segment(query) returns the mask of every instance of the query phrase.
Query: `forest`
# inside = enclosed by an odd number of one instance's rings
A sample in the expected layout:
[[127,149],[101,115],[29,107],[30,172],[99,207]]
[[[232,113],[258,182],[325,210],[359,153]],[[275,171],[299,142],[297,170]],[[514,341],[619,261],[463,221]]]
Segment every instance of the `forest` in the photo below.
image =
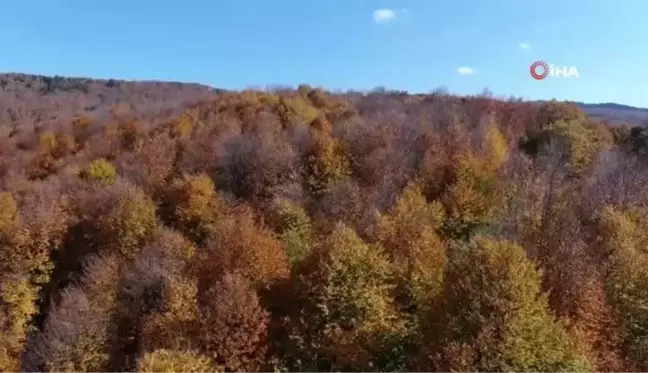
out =
[[645,130],[629,125],[609,125],[587,115],[576,105],[554,101],[540,103],[443,93],[415,94],[388,91],[333,93],[306,85],[270,90],[216,91],[194,86],[69,81],[64,78],[28,78],[16,76],[0,83],[0,303],[0,371],[138,371],[143,372],[324,371],[648,371],[648,250],[648,179]]

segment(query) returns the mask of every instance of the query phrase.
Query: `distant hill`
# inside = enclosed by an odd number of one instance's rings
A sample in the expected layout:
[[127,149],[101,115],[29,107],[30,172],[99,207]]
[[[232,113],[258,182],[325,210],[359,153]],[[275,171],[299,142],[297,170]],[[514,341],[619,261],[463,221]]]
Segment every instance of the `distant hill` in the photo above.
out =
[[612,125],[625,123],[630,125],[641,126],[648,126],[648,108],[641,108],[614,103],[606,103],[590,104],[577,102],[576,104],[591,117],[608,123]]
[[0,129],[17,126],[25,130],[33,126],[44,126],[61,121],[66,121],[77,115],[86,114],[96,118],[107,117],[112,110],[133,110],[142,116],[153,115],[162,112],[180,110],[188,103],[215,96],[219,91],[205,85],[189,83],[171,82],[109,80],[70,77],[30,75],[26,74],[9,73],[0,75]]
[[[34,126],[41,127],[68,121],[75,116],[86,114],[98,119],[109,117],[111,111],[119,110],[134,111],[141,117],[156,115],[165,117],[174,112],[179,112],[189,103],[216,97],[225,90],[216,89],[203,84],[159,81],[127,81],[123,80],[33,75],[17,73],[0,74],[0,132],[17,126],[24,130]],[[648,127],[648,108],[640,108],[613,103],[592,104],[576,102],[589,116],[613,125],[625,124]]]

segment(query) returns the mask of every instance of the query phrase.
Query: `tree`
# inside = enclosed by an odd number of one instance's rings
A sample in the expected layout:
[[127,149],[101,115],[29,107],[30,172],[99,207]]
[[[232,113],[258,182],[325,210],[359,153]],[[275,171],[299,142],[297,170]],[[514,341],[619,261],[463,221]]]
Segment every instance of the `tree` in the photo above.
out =
[[225,206],[223,201],[219,198],[212,180],[206,174],[199,174],[175,180],[171,186],[166,203],[166,210],[167,220],[181,232],[182,232],[197,243],[202,243],[215,227],[215,225]]
[[381,243],[387,250],[405,293],[400,296],[411,299],[409,306],[424,307],[426,303],[434,300],[441,293],[446,262],[445,245],[435,232],[442,226],[444,218],[443,207],[438,203],[428,204],[423,195],[420,187],[415,183],[406,188],[388,213],[382,217],[378,230],[378,236]]
[[104,159],[99,159],[94,161],[89,164],[81,171],[80,176],[84,179],[89,181],[101,183],[105,185],[110,185],[114,183],[117,176],[115,167],[109,162]]
[[311,150],[305,155],[303,175],[306,187],[313,197],[318,198],[329,188],[338,181],[343,179],[350,174],[350,167],[349,160],[344,152],[339,140],[335,138],[327,131],[325,125],[322,130],[315,126],[312,126],[310,131],[313,144]]
[[542,294],[540,286],[541,276],[519,245],[486,237],[477,237],[466,247],[458,248],[452,253],[445,285],[441,319],[437,321],[439,338],[429,353],[431,365],[425,369],[441,370],[502,371],[581,371],[590,369],[589,362],[581,358],[578,346],[569,337],[561,322],[555,320],[548,307],[546,296]]
[[0,370],[14,371],[19,369],[20,357],[29,333],[34,325],[34,319],[38,314],[44,287],[48,284],[54,266],[51,259],[52,253],[59,249],[67,224],[67,217],[64,213],[58,197],[45,194],[48,204],[43,204],[39,198],[33,196],[22,199],[22,211],[18,211],[16,201],[8,194],[0,194],[0,255],[0,332],[3,336],[0,342]]
[[507,145],[501,133],[494,122],[491,122],[483,141],[485,157],[480,157],[470,151],[459,156],[455,168],[456,181],[446,192],[442,197],[443,202],[448,212],[448,216],[444,229],[450,237],[468,239],[477,229],[482,228],[492,219],[495,205],[495,200],[500,184],[497,171],[507,157]]
[[222,370],[216,367],[208,357],[189,351],[181,351],[161,349],[153,352],[144,354],[138,361],[137,370],[141,372],[149,372],[153,373],[162,372],[221,372]]
[[0,344],[0,369],[4,371],[18,371],[20,368],[20,354],[23,349],[23,345],[25,341],[31,325],[31,318],[37,313],[36,302],[38,289],[34,287],[26,276],[15,275],[10,277],[4,274],[0,287],[0,321],[2,321],[2,332],[3,338]]
[[196,256],[196,266],[201,289],[208,289],[224,273],[238,273],[251,282],[253,286],[263,287],[276,280],[287,277],[289,272],[288,261],[285,250],[281,242],[268,228],[255,222],[255,215],[249,207],[242,206],[223,217],[215,224],[203,250]]
[[[187,333],[175,333],[176,329],[181,329],[195,320],[195,314],[191,307],[196,305],[193,293],[195,282],[186,280],[189,270],[188,266],[195,250],[192,244],[178,233],[159,227],[154,233],[148,245],[141,250],[133,260],[125,262],[122,267],[118,284],[117,309],[112,320],[118,327],[118,340],[114,343],[116,350],[112,355],[112,362],[115,369],[119,368],[126,369],[136,357],[138,350],[146,346],[150,352],[154,348],[167,347],[178,348],[177,344],[190,337],[192,324],[187,326]],[[185,302],[180,309],[175,309],[171,304],[179,298]],[[162,339],[155,327],[163,327],[166,332],[166,338]],[[150,320],[153,322],[153,329],[145,323]],[[160,320],[167,321],[166,325],[159,322]]]
[[37,333],[26,355],[26,370],[35,371],[43,368],[47,371],[102,371],[108,369],[110,358],[110,346],[115,336],[115,328],[112,317],[116,310],[117,284],[120,261],[114,256],[94,256],[85,261],[84,274],[78,285],[72,285],[61,293],[59,302],[50,309],[41,332]]
[[648,257],[644,250],[648,241],[648,236],[643,228],[647,220],[645,216],[637,211],[618,211],[609,207],[604,207],[600,214],[600,236],[605,252],[609,255],[606,286],[608,299],[622,328],[623,348],[630,358],[637,363],[639,369],[647,369],[648,361],[648,316],[645,311],[648,304],[648,273],[646,269],[648,264]]
[[11,229],[17,224],[18,218],[18,210],[16,202],[12,195],[8,193],[4,192],[0,194],[0,234],[5,240]]
[[113,250],[128,258],[133,258],[153,232],[157,225],[156,208],[152,200],[142,190],[135,188],[131,188],[118,198],[115,204],[105,216],[100,217],[98,223],[99,229],[101,233],[101,239],[105,249]]
[[268,313],[263,310],[255,293],[245,278],[236,274],[225,274],[222,279],[206,292],[201,298],[199,309],[200,328],[198,332],[202,350],[227,371],[260,371],[266,362]]
[[198,288],[195,280],[186,276],[175,276],[170,278],[164,283],[161,292],[160,306],[154,312],[143,317],[140,338],[140,347],[142,351],[151,352],[160,349],[197,349],[200,345],[198,341]]
[[557,144],[562,150],[561,164],[568,166],[573,173],[581,173],[590,165],[600,150],[611,146],[613,141],[611,133],[607,129],[596,126],[583,121],[559,119],[546,126],[541,130],[535,132],[529,135],[527,141],[522,144],[523,148],[532,155],[536,155],[542,150],[552,145],[556,147]]
[[292,268],[294,268],[306,258],[310,252],[313,238],[313,229],[310,217],[304,209],[296,203],[286,200],[279,199],[274,202],[273,207],[276,215],[276,225],[281,239],[286,249],[287,256]]
[[348,370],[401,369],[406,362],[401,346],[405,344],[405,327],[397,312],[390,295],[393,288],[391,267],[380,248],[367,245],[351,229],[339,224],[332,234],[322,242],[318,250],[311,258],[311,262],[298,274],[297,285],[298,303],[301,307],[301,314],[295,315],[293,320],[292,343],[288,344],[286,356],[290,369],[336,370]]

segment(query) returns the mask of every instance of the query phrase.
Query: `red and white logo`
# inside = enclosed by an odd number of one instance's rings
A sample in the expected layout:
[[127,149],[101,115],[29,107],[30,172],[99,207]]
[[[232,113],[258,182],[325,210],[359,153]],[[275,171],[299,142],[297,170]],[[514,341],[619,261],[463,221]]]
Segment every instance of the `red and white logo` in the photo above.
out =
[[580,76],[578,69],[574,66],[558,66],[541,61],[537,61],[532,63],[529,70],[532,77],[537,80],[543,80],[548,77],[559,77],[570,78],[572,77],[579,78]]
[[542,80],[546,78],[549,74],[549,66],[543,61],[535,61],[530,67],[530,72],[532,77],[537,80]]

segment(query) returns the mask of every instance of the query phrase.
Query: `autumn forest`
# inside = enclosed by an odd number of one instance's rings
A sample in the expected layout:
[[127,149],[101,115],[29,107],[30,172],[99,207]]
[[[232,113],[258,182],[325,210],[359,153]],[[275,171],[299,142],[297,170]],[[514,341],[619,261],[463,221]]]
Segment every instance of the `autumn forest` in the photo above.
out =
[[139,371],[144,372],[319,371],[648,371],[648,158],[647,135],[641,127],[604,123],[570,103],[497,99],[486,95],[460,97],[439,91],[422,95],[388,90],[336,93],[309,86],[232,92],[179,83],[143,83],[4,74],[0,86],[0,371]]

